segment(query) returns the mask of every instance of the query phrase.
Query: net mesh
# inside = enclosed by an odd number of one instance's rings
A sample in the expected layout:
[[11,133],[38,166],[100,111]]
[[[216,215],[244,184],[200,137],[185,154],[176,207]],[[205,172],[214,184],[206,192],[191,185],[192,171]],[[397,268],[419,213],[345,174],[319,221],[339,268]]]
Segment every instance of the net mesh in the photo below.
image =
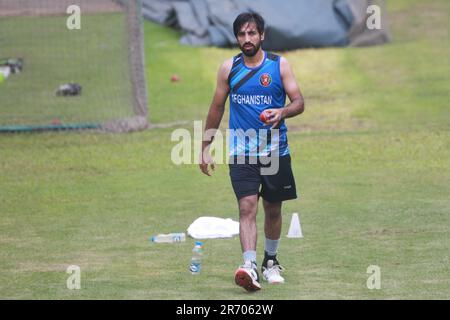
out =
[[[3,72],[0,79],[0,131],[7,131],[60,128],[100,128],[118,132],[139,130],[147,127],[147,99],[144,66],[142,25],[139,0],[0,0],[0,67]],[[81,88],[79,94],[70,95],[69,90],[57,91],[67,84],[78,84]],[[18,62],[22,64],[21,72],[6,74],[4,70]],[[75,15],[76,11],[67,12],[68,7],[77,5],[80,10],[79,21]],[[80,22],[80,29],[69,29],[76,21]]]

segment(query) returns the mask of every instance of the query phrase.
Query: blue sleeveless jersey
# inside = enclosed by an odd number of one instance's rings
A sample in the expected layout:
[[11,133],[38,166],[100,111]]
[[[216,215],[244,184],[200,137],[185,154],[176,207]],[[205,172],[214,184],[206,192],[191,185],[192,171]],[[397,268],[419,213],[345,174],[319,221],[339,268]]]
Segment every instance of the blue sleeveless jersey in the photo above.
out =
[[264,59],[260,66],[252,68],[245,66],[242,52],[233,58],[233,64],[228,79],[230,90],[229,96],[230,104],[230,111],[229,126],[230,130],[229,143],[230,156],[263,156],[276,155],[283,156],[289,154],[287,135],[287,128],[283,120],[280,124],[278,134],[270,130],[271,125],[265,125],[259,118],[262,111],[271,108],[280,108],[284,107],[286,99],[286,94],[281,80],[280,69],[280,57],[276,55],[264,51]]

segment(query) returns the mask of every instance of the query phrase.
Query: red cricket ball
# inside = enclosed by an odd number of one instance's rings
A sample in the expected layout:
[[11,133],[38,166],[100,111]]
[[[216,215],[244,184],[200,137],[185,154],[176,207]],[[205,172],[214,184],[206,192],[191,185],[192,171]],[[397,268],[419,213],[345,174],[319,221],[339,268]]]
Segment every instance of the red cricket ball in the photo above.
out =
[[180,76],[176,74],[172,75],[170,79],[172,82],[176,82],[180,81]]
[[60,119],[56,118],[54,118],[53,120],[52,118],[51,124],[54,125],[61,125],[62,123]]
[[260,120],[265,123],[270,117],[269,114],[266,113],[266,111],[263,111],[260,115]]

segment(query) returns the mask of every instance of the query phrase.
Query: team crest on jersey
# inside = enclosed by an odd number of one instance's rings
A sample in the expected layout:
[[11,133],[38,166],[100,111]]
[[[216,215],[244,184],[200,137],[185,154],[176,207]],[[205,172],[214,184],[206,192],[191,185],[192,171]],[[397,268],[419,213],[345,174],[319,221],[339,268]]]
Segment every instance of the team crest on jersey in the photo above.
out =
[[261,85],[265,87],[267,87],[271,84],[272,80],[272,79],[270,75],[271,74],[265,73],[261,75],[259,80]]

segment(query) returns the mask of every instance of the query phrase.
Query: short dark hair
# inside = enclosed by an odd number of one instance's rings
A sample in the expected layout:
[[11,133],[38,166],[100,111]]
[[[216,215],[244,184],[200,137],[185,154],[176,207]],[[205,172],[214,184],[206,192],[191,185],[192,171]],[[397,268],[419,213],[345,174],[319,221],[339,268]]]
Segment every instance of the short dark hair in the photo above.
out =
[[264,33],[265,24],[264,20],[261,15],[257,14],[259,13],[244,12],[244,13],[239,14],[233,23],[233,30],[236,38],[238,33],[244,24],[248,23],[253,22],[256,24],[257,29],[260,34]]

